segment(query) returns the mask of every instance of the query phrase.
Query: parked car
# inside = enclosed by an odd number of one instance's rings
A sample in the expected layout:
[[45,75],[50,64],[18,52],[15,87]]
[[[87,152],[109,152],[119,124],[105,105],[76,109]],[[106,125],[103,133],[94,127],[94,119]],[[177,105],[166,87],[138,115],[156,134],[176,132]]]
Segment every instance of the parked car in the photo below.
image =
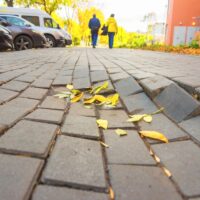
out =
[[0,25],[0,50],[14,49],[13,48],[13,39],[10,31],[4,27]]
[[0,18],[0,25],[4,26],[5,27],[10,31],[13,38],[13,40],[14,46],[16,50],[22,50],[34,48],[43,47],[46,45],[46,39],[43,33],[39,32],[39,31],[34,29],[31,27],[20,26],[14,25],[11,24],[4,19],[2,18]]
[[20,17],[15,16],[11,15],[1,15],[0,13],[0,17],[8,21],[10,24],[18,26],[32,27],[33,29],[38,30],[38,31],[43,33],[45,36],[49,45],[49,47],[61,47],[65,46],[65,42],[64,35],[60,32],[58,30],[54,30],[47,28],[38,27],[24,19],[23,19]]
[[36,26],[41,27],[45,27],[51,30],[56,30],[63,34],[64,36],[66,45],[71,45],[72,43],[72,39],[69,33],[65,30],[61,28],[60,27],[52,18],[50,15],[45,12],[38,9],[22,8],[4,7],[0,7],[0,15],[9,15],[18,16],[30,22]]

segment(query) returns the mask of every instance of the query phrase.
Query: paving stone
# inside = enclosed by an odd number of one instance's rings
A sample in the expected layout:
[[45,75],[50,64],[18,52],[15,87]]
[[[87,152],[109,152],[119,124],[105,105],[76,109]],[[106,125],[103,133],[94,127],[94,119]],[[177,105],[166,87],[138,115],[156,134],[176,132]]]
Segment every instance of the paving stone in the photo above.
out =
[[199,198],[191,198],[188,200],[200,200],[200,196]]
[[0,180],[1,178],[0,185],[0,199],[3,200],[28,200],[32,190],[35,184],[43,164],[43,161],[42,161],[38,159],[25,157],[0,154]]
[[170,181],[158,167],[137,166],[125,165],[110,165],[109,170],[111,181],[112,186],[115,193],[115,200],[128,200],[132,199],[145,200],[149,199],[154,200],[158,199],[167,200],[171,199],[176,200],[182,200],[181,196],[177,192],[175,188]]
[[68,135],[80,137],[95,139],[98,139],[99,137],[99,130],[96,123],[96,118],[93,117],[79,116],[71,114],[72,115],[68,114],[61,129],[62,133]]
[[45,98],[43,97],[47,94],[48,90],[39,88],[37,88],[30,87],[24,91],[20,96],[20,97],[29,98],[36,99],[40,99]]
[[24,90],[28,87],[29,83],[27,83],[19,81],[13,81],[15,80],[11,81],[1,86],[3,88],[11,90],[20,92]]
[[68,115],[76,115],[83,116],[94,117],[96,116],[95,111],[95,109],[93,105],[92,104],[91,108],[89,108],[83,107],[85,106],[81,103],[77,103],[79,102],[72,104],[71,103]]
[[91,191],[87,191],[72,189],[71,188],[57,187],[52,186],[38,185],[33,195],[32,200],[72,200],[108,200],[108,195],[106,194],[93,192]]
[[12,91],[4,89],[1,89],[0,87],[0,104],[2,104],[2,103],[10,100],[16,97],[18,94],[17,92]]
[[108,68],[107,70],[109,74],[112,74],[124,72],[123,71],[121,68],[116,68],[118,67],[114,68]]
[[37,78],[35,76],[23,75],[19,77],[14,80],[30,83],[31,83]]
[[140,80],[146,78],[155,76],[155,75],[151,73],[142,72],[140,73],[133,73],[131,74],[135,79]]
[[119,72],[121,73],[110,74],[110,77],[113,82],[117,81],[118,80],[124,79],[130,77],[130,75],[124,72]]
[[106,152],[107,156],[108,164],[128,164],[149,165],[155,165],[155,162],[151,156],[150,157],[149,151],[142,140],[139,136],[137,132],[138,131],[130,130],[127,131],[128,135],[126,136],[121,137],[116,134],[114,130],[105,130],[104,133],[105,143],[110,146],[108,147],[110,148],[106,148]]
[[142,90],[143,90],[135,80],[131,77],[123,79],[122,79],[118,81],[115,83],[114,84],[115,87],[117,91],[120,95],[121,96],[128,96],[132,94],[136,94],[137,93],[142,92]]
[[89,77],[85,77],[87,78],[74,79],[73,82],[74,88],[79,89],[86,89],[91,87],[91,86],[90,82]]
[[153,98],[156,96],[164,89],[172,83],[172,81],[164,77],[160,76],[155,76],[151,77],[144,79],[141,80],[140,83],[144,88],[147,93]]
[[51,144],[56,134],[56,132],[57,126],[55,125],[36,122],[26,121],[23,120],[18,123],[14,127],[10,129],[1,137],[0,138],[0,151],[4,152],[27,154],[34,156],[41,157],[43,158],[47,156]]
[[56,77],[57,78],[53,81],[52,85],[55,86],[66,85],[71,83],[72,81],[72,77],[70,76],[60,76]]
[[82,78],[89,77],[89,69],[87,68],[79,68],[81,69],[77,68],[74,70],[74,73],[73,78],[76,79]]
[[4,126],[11,126],[13,125],[27,114],[33,110],[37,105],[39,102],[36,100],[19,98],[15,98],[17,99],[12,100],[6,104],[0,106],[0,124]]
[[67,106],[67,102],[63,99],[60,99],[56,97],[52,96],[47,96],[40,106],[41,108],[54,109],[61,110],[65,110]]
[[183,194],[187,196],[200,195],[200,180],[200,148],[191,141],[183,141],[179,142],[175,142],[167,144],[161,144],[152,146],[152,147],[156,154],[161,160],[166,167],[172,174],[174,179],[183,193]]
[[126,107],[129,113],[135,114],[140,113],[151,113],[157,110],[156,106],[154,104],[148,97],[145,93],[140,93],[138,94],[132,95],[125,97],[121,96],[122,100]]
[[43,183],[51,183],[59,185],[67,185],[71,186],[97,190],[98,191],[105,191],[106,186],[102,156],[101,152],[101,148],[99,142],[65,136],[59,136],[56,144],[51,155],[43,174],[42,179]]
[[94,82],[104,81],[109,79],[106,71],[104,70],[98,70],[100,71],[95,71],[91,72],[91,81]]
[[[162,133],[170,140],[174,141],[179,139],[179,140],[184,138],[185,139],[190,137],[180,128],[173,122],[166,117],[165,115],[161,114],[155,114],[157,115],[153,115],[153,120],[151,123],[147,123],[143,121],[139,122],[139,126],[140,126],[142,130],[152,130],[157,131]],[[151,143],[156,143],[159,141],[149,139],[147,140]]]
[[57,124],[61,124],[64,112],[62,111],[55,110],[43,109],[38,109],[36,110],[24,118],[31,120],[42,122],[52,123]]
[[178,86],[174,84],[172,84],[165,89],[155,98],[155,102],[162,107],[166,108],[165,109],[164,112],[173,120],[176,122],[180,122],[185,119],[188,119],[199,114],[200,114],[200,103],[196,100],[193,98],[181,88]]
[[188,120],[183,121],[178,125],[181,127],[185,130],[196,139],[200,142],[200,130],[199,132],[200,128],[200,116],[198,116],[193,118],[192,118]]
[[108,128],[130,128],[134,127],[133,123],[129,122],[127,122],[128,116],[125,112],[126,111],[120,110],[101,110],[99,111],[100,113],[100,118],[103,119],[108,120]]
[[39,79],[35,80],[32,84],[32,86],[40,88],[46,88],[47,89],[51,87],[52,81],[53,80],[42,79]]

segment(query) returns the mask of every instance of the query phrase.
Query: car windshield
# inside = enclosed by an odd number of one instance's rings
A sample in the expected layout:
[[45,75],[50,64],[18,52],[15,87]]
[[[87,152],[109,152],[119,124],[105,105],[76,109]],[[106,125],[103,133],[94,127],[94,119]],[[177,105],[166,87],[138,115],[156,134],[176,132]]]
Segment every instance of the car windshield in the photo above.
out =
[[22,26],[34,26],[32,24],[27,21],[20,18],[8,16],[3,17],[11,24],[13,25]]
[[58,28],[58,24],[50,18],[44,18],[44,23],[45,27],[52,28]]

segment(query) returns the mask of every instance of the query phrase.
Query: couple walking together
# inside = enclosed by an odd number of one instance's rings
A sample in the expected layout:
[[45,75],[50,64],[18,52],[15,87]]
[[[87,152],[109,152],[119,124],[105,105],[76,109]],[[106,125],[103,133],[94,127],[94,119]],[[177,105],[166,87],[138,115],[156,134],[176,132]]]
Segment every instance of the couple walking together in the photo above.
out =
[[[118,29],[116,19],[115,21],[114,14],[111,14],[111,15],[108,20],[106,24],[107,25],[104,25],[102,29],[103,31],[102,35],[107,35],[108,33],[109,43],[109,48],[113,48],[114,38],[115,34],[117,34]],[[99,30],[101,26],[100,20],[97,18],[95,14],[94,13],[93,18],[91,18],[88,25],[91,30],[92,40],[92,44],[93,48],[95,48],[97,44],[98,34]]]

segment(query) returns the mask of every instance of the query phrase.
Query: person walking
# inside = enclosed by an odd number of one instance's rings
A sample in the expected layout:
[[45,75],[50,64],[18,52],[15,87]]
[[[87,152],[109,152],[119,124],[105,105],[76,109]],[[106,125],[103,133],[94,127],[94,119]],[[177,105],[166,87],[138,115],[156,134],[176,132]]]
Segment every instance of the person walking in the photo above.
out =
[[92,39],[92,44],[93,48],[96,48],[98,36],[99,29],[101,26],[100,21],[96,16],[96,14],[93,14],[93,18],[91,18],[88,25],[91,31]]
[[118,29],[117,23],[114,17],[116,16],[114,14],[110,14],[112,15],[108,18],[107,25],[108,29],[109,47],[111,50],[113,47],[114,41],[114,37],[116,33],[117,35]]

